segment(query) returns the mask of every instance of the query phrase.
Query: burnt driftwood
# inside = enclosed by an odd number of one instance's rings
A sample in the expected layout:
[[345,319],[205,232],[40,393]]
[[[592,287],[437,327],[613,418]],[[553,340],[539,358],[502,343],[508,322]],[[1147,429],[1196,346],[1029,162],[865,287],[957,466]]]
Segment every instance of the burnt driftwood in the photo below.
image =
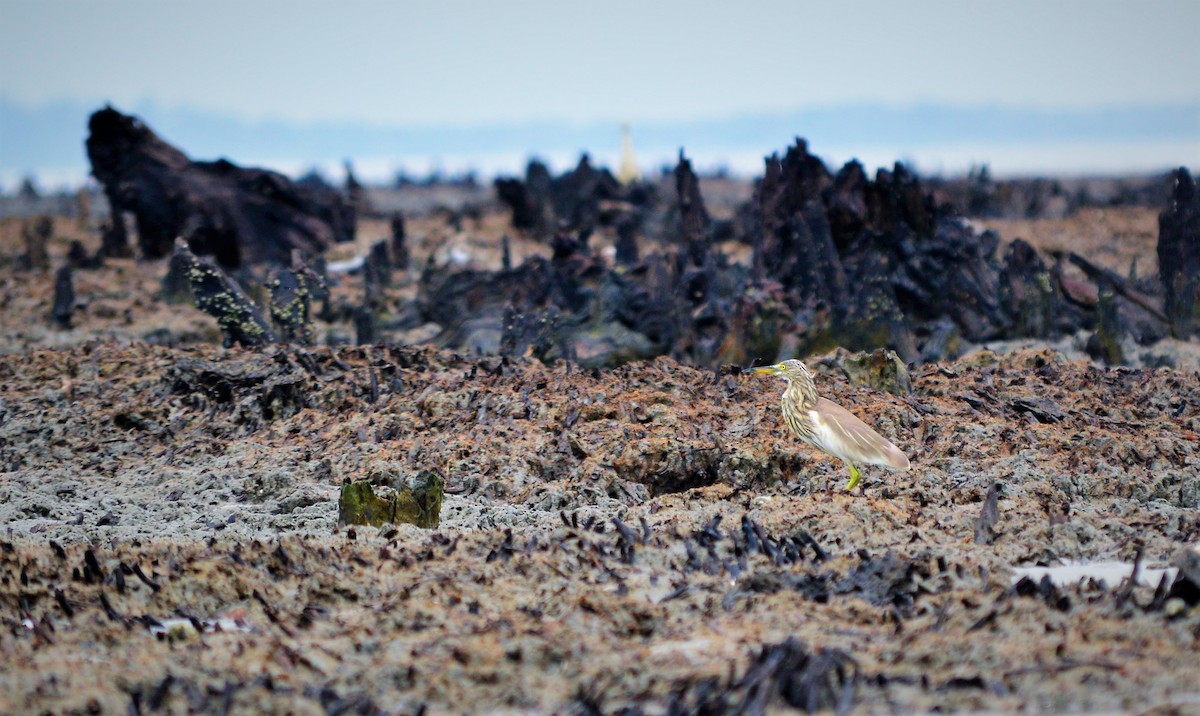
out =
[[[91,115],[86,145],[94,176],[101,182],[113,208],[112,232],[122,233],[121,212],[131,212],[135,218],[141,253],[150,259],[169,255],[176,237],[183,237],[197,255],[212,255],[222,267],[237,267],[244,263],[271,262],[287,265],[293,248],[315,256],[336,242],[352,240],[355,216],[351,205],[335,190],[303,188],[277,172],[241,167],[225,160],[209,162],[192,161],[181,151],[163,140],[138,119],[107,106]],[[120,251],[121,237],[117,236],[105,240],[105,246]]]
[[690,166],[684,159],[677,170],[677,196],[669,210],[671,238],[643,259],[638,256],[635,233],[639,224],[635,209],[620,209],[614,227],[623,240],[618,250],[618,268],[609,264],[589,245],[589,235],[599,217],[589,217],[589,201],[571,202],[569,198],[606,196],[607,172],[599,173],[583,161],[556,190],[561,203],[548,199],[554,213],[567,210],[572,216],[548,236],[552,257],[532,257],[520,265],[496,272],[429,267],[422,276],[419,301],[423,320],[446,326],[440,342],[456,349],[576,360],[585,365],[610,365],[666,353],[706,363],[723,350],[731,311],[745,283],[745,271],[715,256],[711,249],[711,225]]
[[[844,347],[854,350],[894,349],[905,361],[936,360],[956,351],[960,338],[976,342],[1025,336],[1052,337],[1103,323],[1115,341],[1130,331],[1151,335],[1121,312],[1131,306],[1153,322],[1157,300],[1143,282],[1129,281],[1072,257],[1089,278],[1085,282],[1062,276],[1062,260],[1051,266],[1028,244],[1017,240],[1000,255],[998,235],[979,231],[942,202],[903,164],[868,175],[856,161],[833,173],[799,140],[781,156],[772,156],[751,200],[738,210],[734,221],[714,222],[706,209],[698,178],[683,154],[674,172],[674,199],[661,207],[648,191],[635,202],[632,193],[585,160],[563,176],[553,178],[543,165],[531,163],[524,180],[500,180],[496,192],[512,208],[514,224],[546,242],[551,252],[514,266],[508,250],[499,272],[430,263],[421,274],[416,301],[391,322],[383,322],[384,288],[407,254],[403,218],[393,221],[391,241],[377,243],[365,260],[363,304],[341,316],[355,322],[359,343],[385,341],[398,326],[440,325],[439,343],[457,350],[568,359],[588,365],[614,365],[634,358],[665,354],[703,366],[767,361]],[[277,305],[301,306],[298,322],[274,315],[286,340],[311,340],[306,317],[311,306],[296,303],[301,286],[295,271],[276,273]],[[716,240],[749,243],[752,259],[746,266],[725,256]],[[594,249],[597,229],[616,241],[614,261]],[[1104,283],[1110,302],[1102,312],[1096,283]]]
[[833,176],[810,154],[804,141],[799,139],[783,158],[771,157],[754,199],[739,214],[739,223],[750,232],[755,280],[778,280],[807,325],[798,338],[799,352],[826,350],[837,345],[860,351],[887,345],[907,360],[938,357],[929,344],[946,343],[945,322],[948,318],[962,337],[975,342],[1028,335],[1045,337],[1075,330],[1093,318],[1084,312],[1066,309],[1043,261],[1027,244],[1015,244],[1002,259],[997,256],[999,238],[990,232],[977,233],[952,206],[941,204],[902,163],[869,179],[859,163],[851,161]]
[[[819,352],[842,346],[855,351],[891,347],[906,361],[938,359],[957,344],[957,336],[976,342],[1028,335],[1050,337],[1091,325],[1098,319],[1094,308],[1082,309],[1065,302],[1054,273],[1030,246],[1019,241],[998,257],[998,236],[978,233],[949,206],[942,205],[903,164],[868,177],[860,164],[851,161],[834,175],[799,140],[781,156],[770,156],[754,197],[725,228],[753,248],[749,268],[729,261],[714,243],[715,230],[690,164],[682,155],[674,173],[675,199],[656,216],[645,208],[618,213],[611,224],[617,237],[615,266],[597,257],[588,244],[589,233],[607,218],[594,212],[616,188],[585,161],[565,176],[554,179],[540,164],[531,164],[525,179],[497,182],[498,194],[512,208],[514,225],[544,234],[553,251],[552,259],[535,259],[500,272],[461,271],[448,267],[425,272],[420,299],[424,319],[449,327],[441,339],[447,346],[467,350],[490,349],[502,341],[507,351],[595,355],[585,338],[618,332],[655,352],[707,365]],[[635,237],[642,232],[648,249],[643,257]],[[512,305],[506,317],[499,308]]]

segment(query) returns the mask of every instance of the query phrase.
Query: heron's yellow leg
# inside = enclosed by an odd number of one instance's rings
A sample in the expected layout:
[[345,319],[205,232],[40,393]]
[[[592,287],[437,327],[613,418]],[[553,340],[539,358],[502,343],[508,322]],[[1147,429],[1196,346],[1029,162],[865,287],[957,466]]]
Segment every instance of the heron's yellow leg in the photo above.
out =
[[847,492],[851,491],[858,485],[861,480],[861,473],[857,467],[851,462],[847,461],[846,463],[849,467],[851,477],[845,488]]

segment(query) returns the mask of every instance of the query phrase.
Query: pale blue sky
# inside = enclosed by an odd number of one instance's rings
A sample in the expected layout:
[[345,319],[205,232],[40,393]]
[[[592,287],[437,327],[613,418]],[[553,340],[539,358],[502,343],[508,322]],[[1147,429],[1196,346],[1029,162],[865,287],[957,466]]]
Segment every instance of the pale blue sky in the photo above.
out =
[[361,176],[384,181],[398,170],[515,172],[534,154],[562,169],[585,151],[606,164],[617,161],[619,122],[631,121],[639,158],[647,170],[673,161],[682,146],[703,168],[725,167],[748,176],[761,170],[762,158],[801,135],[829,163],[859,158],[869,167],[904,160],[922,171],[959,173],[986,163],[998,174],[1145,172],[1200,161],[1200,0],[959,0],[827,2],[703,2],[521,0],[412,2],[299,0],[0,0],[0,189],[33,172],[51,186],[78,183],[88,172],[83,146],[88,114],[104,102],[138,114],[165,138],[199,159],[221,157],[296,173],[314,165],[337,173],[343,159],[352,159]]
[[999,2],[865,0],[839,3],[606,1],[460,2],[168,1],[0,0],[0,93],[23,106],[77,100],[205,109],[255,119],[354,121],[375,124],[479,124],[532,120],[694,120],[749,112],[803,109],[847,102],[922,103],[1067,108],[1200,101],[1200,0],[1116,2],[1109,0],[1006,0]]

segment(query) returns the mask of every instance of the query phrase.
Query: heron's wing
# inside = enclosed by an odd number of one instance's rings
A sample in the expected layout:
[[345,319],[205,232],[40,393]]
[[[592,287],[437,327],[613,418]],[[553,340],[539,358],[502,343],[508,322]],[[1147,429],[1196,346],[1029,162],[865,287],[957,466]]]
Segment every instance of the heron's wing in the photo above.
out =
[[820,418],[816,433],[821,440],[833,440],[838,447],[833,453],[840,452],[852,462],[867,464],[885,465],[900,470],[908,470],[910,461],[901,450],[847,410],[823,397],[818,399],[812,411]]

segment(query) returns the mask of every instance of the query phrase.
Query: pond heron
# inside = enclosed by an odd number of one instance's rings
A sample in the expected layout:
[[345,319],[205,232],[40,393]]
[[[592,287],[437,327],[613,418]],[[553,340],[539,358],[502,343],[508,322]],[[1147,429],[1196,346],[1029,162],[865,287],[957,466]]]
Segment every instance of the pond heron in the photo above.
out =
[[883,465],[898,470],[908,470],[910,461],[901,450],[846,409],[817,395],[813,378],[802,361],[787,360],[774,365],[756,368],[755,373],[779,376],[788,382],[781,399],[782,413],[792,433],[801,440],[826,453],[842,459],[849,467],[851,477],[844,490],[851,491],[859,484],[861,477],[857,464]]

